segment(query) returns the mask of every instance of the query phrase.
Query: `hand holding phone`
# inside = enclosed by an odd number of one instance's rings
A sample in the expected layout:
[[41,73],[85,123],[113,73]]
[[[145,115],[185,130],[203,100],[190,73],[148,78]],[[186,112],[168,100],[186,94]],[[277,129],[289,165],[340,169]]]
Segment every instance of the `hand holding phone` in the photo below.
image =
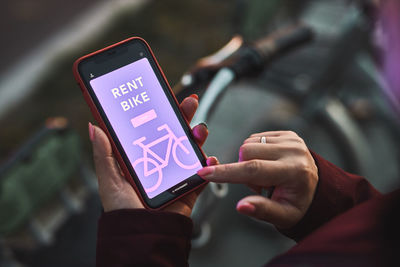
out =
[[[144,208],[144,207],[138,196],[132,187],[122,175],[122,172],[112,154],[112,150],[111,145],[105,133],[99,127],[89,124],[89,133],[93,146],[94,160],[99,186],[99,192],[105,212],[121,209]],[[165,208],[166,211],[178,213],[189,217],[197,196],[200,191],[197,190],[187,195]],[[189,97],[184,99],[180,106],[186,119],[189,121],[191,120],[197,107],[197,100],[193,97]],[[208,130],[204,125],[200,124],[193,128],[195,140],[200,146],[205,142],[208,134]],[[214,165],[218,163],[216,157],[211,157],[207,159],[207,165]]]
[[148,44],[142,38],[134,37],[85,56],[77,60],[74,65],[74,75],[92,112],[100,127],[107,136],[112,148],[112,152],[120,167],[124,177],[133,187],[146,208],[159,209],[198,189],[207,183],[197,173],[206,163],[206,157],[196,142],[187,120],[182,112],[170,87]]

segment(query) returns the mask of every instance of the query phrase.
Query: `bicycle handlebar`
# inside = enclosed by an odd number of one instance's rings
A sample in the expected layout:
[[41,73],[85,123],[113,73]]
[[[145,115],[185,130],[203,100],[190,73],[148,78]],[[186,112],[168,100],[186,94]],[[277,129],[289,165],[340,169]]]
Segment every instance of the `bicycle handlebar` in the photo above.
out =
[[238,52],[237,58],[230,65],[226,66],[235,72],[237,78],[259,72],[270,62],[275,58],[282,55],[299,46],[312,40],[314,35],[314,34],[310,27],[305,25],[296,25],[278,31],[270,35],[247,46],[242,47]]
[[286,28],[256,42],[252,45],[245,46],[239,49],[235,58],[220,69],[208,85],[207,89],[203,95],[196,113],[192,120],[191,124],[195,125],[201,122],[207,122],[211,109],[219,98],[224,92],[230,83],[237,79],[250,74],[256,74],[263,70],[267,64],[277,57],[302,44],[311,40],[313,36],[313,33],[310,27],[302,25]]

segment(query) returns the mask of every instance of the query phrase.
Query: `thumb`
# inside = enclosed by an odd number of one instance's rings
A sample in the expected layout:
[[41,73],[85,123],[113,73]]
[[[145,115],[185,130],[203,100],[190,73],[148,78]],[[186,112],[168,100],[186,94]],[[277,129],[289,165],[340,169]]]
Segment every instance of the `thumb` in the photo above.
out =
[[298,216],[302,216],[301,215],[300,211],[295,207],[289,204],[281,203],[259,195],[253,195],[244,198],[238,202],[236,208],[239,213],[261,220],[268,222],[276,226],[277,228],[284,229],[290,228],[296,224]]
[[89,123],[89,135],[92,142],[95,168],[99,186],[99,193],[105,212],[109,211],[130,208],[143,208],[142,204],[134,190],[123,176],[120,168],[116,160],[113,155],[111,144],[107,136],[102,129]]
[[[109,183],[115,184],[116,180],[121,180],[123,183],[125,179],[121,176],[121,172],[120,168],[115,159],[113,155],[112,150],[111,144],[107,136],[102,129],[89,123],[89,135],[92,142],[94,163],[99,184],[100,187],[110,185]],[[122,179],[115,179],[115,177],[119,177]]]

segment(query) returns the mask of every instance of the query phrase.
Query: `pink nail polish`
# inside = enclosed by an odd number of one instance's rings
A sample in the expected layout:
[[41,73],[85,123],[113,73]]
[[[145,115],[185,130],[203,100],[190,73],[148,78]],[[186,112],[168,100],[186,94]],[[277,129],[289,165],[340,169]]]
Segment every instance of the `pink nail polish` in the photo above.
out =
[[198,172],[197,170],[197,174],[203,178],[207,178],[207,176],[211,175],[214,171],[215,168],[210,166],[206,167],[203,167],[205,168],[199,170]]
[[248,202],[238,202],[237,206],[236,208],[238,212],[246,214],[251,214],[255,212],[255,206],[252,204]]
[[194,94],[190,95],[190,97],[195,98],[197,100],[199,100],[199,98],[197,94]]
[[94,141],[94,128],[93,126],[89,121],[88,125],[89,137],[92,142]]
[[210,157],[208,157],[206,163],[207,161],[207,165],[210,166],[218,164],[216,163],[218,162],[216,157],[212,156]]

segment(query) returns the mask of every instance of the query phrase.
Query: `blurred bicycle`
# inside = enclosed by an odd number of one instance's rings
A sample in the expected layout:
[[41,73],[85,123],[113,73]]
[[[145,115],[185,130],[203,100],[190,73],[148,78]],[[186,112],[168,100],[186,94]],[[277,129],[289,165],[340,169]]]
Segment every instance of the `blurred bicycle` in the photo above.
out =
[[[395,155],[390,159],[396,162],[400,159],[399,139],[400,125],[393,117],[385,104],[375,100],[381,86],[379,73],[374,66],[375,58],[371,40],[374,24],[370,17],[368,1],[358,1],[346,7],[339,2],[334,3],[311,1],[311,5],[304,16],[317,32],[314,43],[286,56],[286,52],[311,39],[310,29],[306,26],[285,27],[253,43],[246,43],[241,36],[235,36],[223,49],[212,55],[202,59],[182,77],[181,82],[175,88],[179,99],[194,93],[200,94],[200,105],[192,123],[208,122],[216,115],[215,111],[228,90],[244,79],[251,83],[257,83],[259,89],[271,92],[287,102],[293,110],[290,118],[273,118],[272,110],[265,107],[267,113],[264,125],[258,125],[258,131],[287,129],[298,132],[308,143],[316,138],[323,138],[315,133],[323,133],[325,142],[320,140],[317,152],[321,146],[331,147],[335,152],[340,162],[334,162],[348,171],[370,177],[372,183],[383,191],[390,190],[390,176],[386,181],[374,180],[374,167],[377,161],[371,141],[371,136],[379,126],[386,141],[392,143],[391,152]],[[208,216],[220,189],[227,193],[226,185],[211,185],[211,194],[202,196],[193,216],[201,224],[208,220]],[[393,168],[386,168],[393,178],[397,176]],[[243,92],[249,89],[239,84]],[[198,232],[204,231],[198,226]],[[251,126],[241,125],[245,128]]]

